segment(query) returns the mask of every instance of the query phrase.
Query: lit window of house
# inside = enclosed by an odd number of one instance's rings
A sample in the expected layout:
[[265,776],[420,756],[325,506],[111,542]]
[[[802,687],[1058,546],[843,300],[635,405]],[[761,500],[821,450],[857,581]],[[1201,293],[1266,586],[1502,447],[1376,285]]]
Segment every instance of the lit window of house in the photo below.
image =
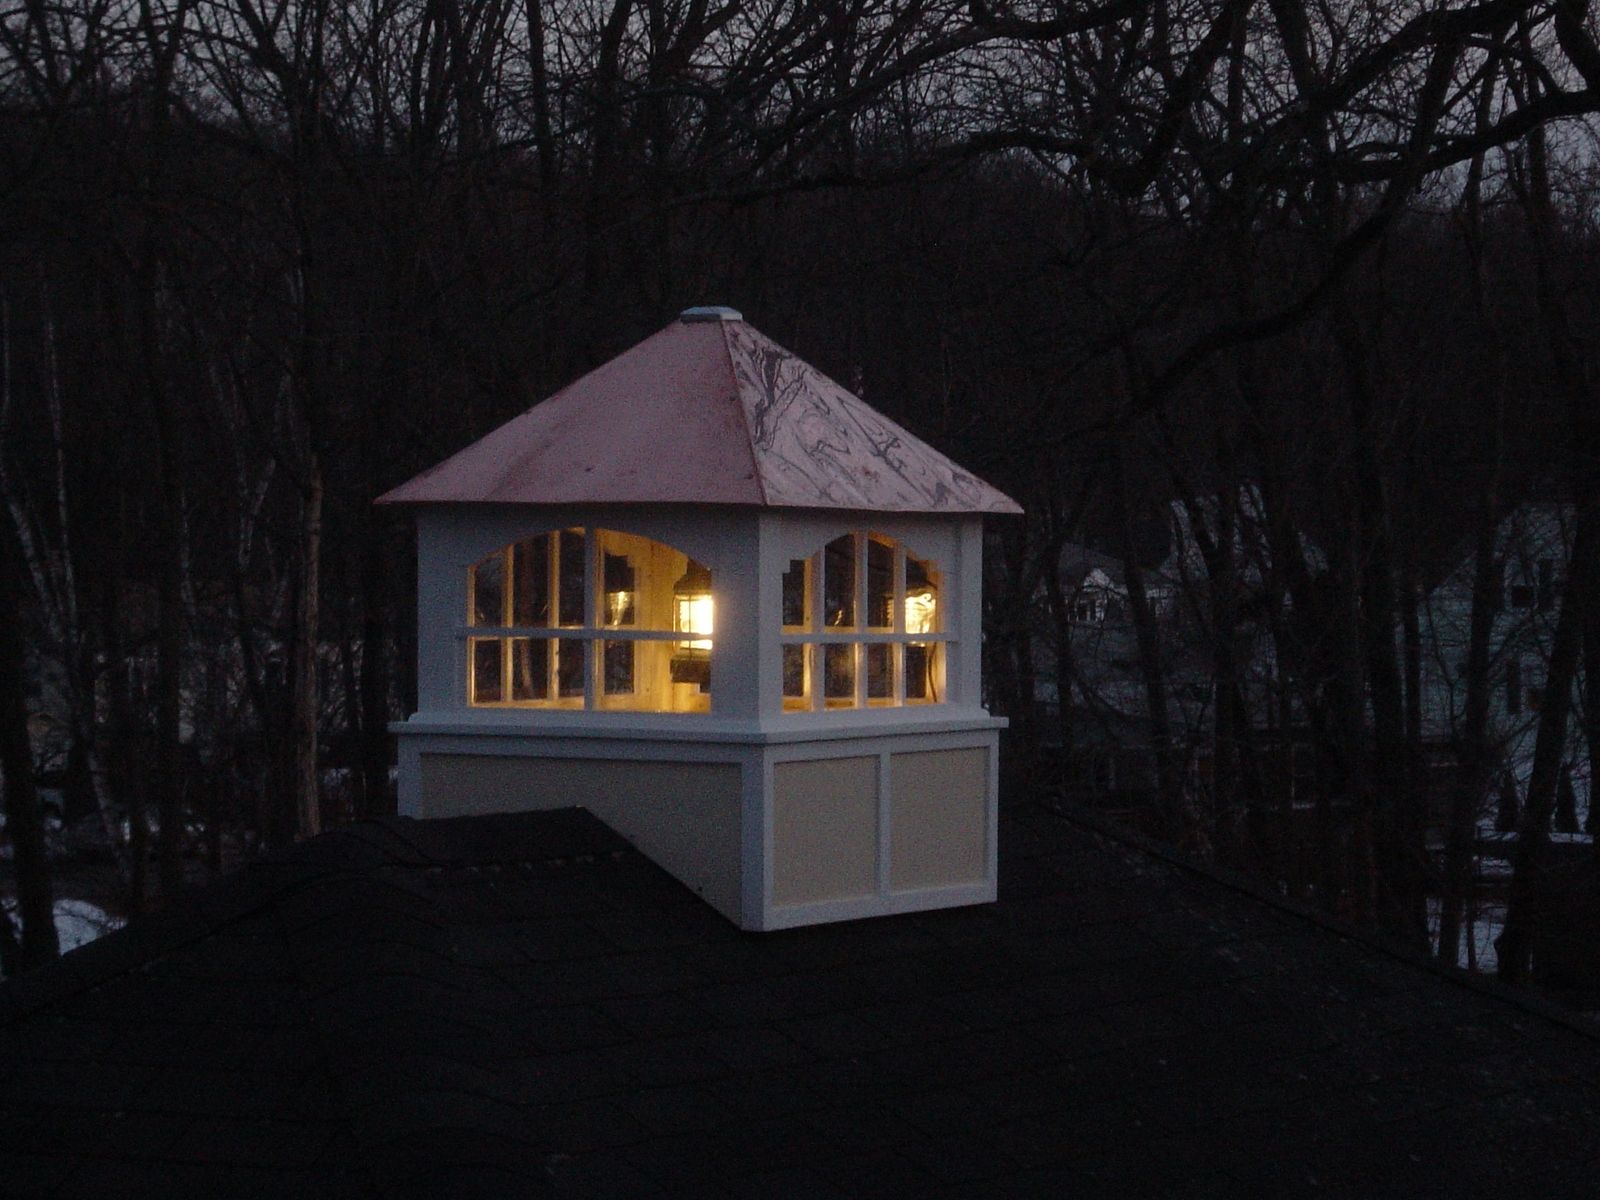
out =
[[468,592],[468,692],[471,705],[669,712],[709,711],[713,612],[710,570],[671,547],[624,532],[571,528],[530,536],[490,554],[470,568]]
[[939,604],[940,575],[935,564],[912,555],[892,538],[859,530],[835,537],[817,554],[791,561],[783,577],[783,708],[789,712],[940,703],[944,693],[944,649],[951,639],[941,631]]

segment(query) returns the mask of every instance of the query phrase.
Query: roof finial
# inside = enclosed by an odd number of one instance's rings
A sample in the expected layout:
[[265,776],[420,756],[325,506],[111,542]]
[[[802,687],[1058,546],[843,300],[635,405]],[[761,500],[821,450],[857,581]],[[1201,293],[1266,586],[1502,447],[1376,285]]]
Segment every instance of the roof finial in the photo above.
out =
[[735,322],[743,320],[742,314],[733,308],[724,306],[698,306],[684,309],[679,318],[682,323],[725,322]]

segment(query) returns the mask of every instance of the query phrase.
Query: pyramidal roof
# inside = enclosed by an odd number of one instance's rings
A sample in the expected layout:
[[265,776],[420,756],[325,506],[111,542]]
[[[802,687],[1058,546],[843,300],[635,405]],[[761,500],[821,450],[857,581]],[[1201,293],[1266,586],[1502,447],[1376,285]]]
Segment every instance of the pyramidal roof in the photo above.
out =
[[729,308],[689,309],[673,323],[417,477],[380,497],[379,503],[696,503],[940,513],[1020,513],[1015,503],[756,330]]

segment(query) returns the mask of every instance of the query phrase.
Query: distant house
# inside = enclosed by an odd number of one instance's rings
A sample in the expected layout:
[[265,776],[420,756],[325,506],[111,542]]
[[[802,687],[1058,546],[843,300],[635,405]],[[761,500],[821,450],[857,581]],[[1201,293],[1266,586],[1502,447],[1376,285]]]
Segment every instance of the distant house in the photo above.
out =
[[[1068,706],[1068,721],[1046,721],[1047,736],[1058,738],[1064,724],[1073,728],[1071,761],[1082,798],[1118,806],[1142,803],[1152,797],[1155,776],[1150,754],[1150,711],[1123,559],[1070,542],[1063,547],[1057,565],[1067,611],[1067,654],[1060,654],[1063,631],[1054,621],[1041,622],[1036,647],[1036,699],[1046,716],[1058,716],[1063,702]],[[1169,507],[1167,552],[1160,562],[1144,566],[1143,588],[1157,627],[1167,694],[1167,725],[1192,787],[1204,787],[1209,774],[1208,743],[1214,720],[1214,670],[1202,598],[1206,569],[1189,510],[1175,501]],[[1252,615],[1260,605],[1245,603],[1237,631],[1241,682],[1251,697],[1250,708],[1266,721],[1283,711],[1271,693],[1279,689],[1276,651],[1267,629]],[[1241,494],[1233,544],[1246,597],[1259,595],[1266,554],[1258,495],[1251,488]],[[1256,732],[1274,745],[1281,739],[1276,721]],[[1064,696],[1060,685],[1063,663],[1070,664],[1070,681]],[[1202,506],[1202,518],[1210,520],[1210,506]]]
[[[1562,572],[1570,551],[1574,515],[1568,505],[1530,504],[1515,509],[1501,521],[1495,535],[1493,568],[1495,617],[1490,640],[1490,741],[1505,765],[1480,814],[1480,828],[1489,833],[1495,824],[1499,795],[1508,788],[1525,797],[1563,582]],[[1422,608],[1424,737],[1448,744],[1459,737],[1465,717],[1467,662],[1476,556],[1469,552],[1428,592]],[[1576,714],[1569,724],[1565,766],[1572,788],[1577,828],[1586,826],[1590,787],[1587,751]]]
[[[1129,765],[1149,746],[1149,711],[1121,558],[1070,543],[1062,551],[1057,566],[1069,617],[1064,630],[1048,618],[1039,621],[1036,643],[1036,700],[1048,717],[1068,705],[1068,720],[1043,724],[1052,737],[1069,725],[1089,798],[1128,798],[1130,777],[1149,777],[1147,768]],[[1506,515],[1495,535],[1496,612],[1490,650],[1491,703],[1490,738],[1505,767],[1486,795],[1479,826],[1492,834],[1506,796],[1525,797],[1572,526],[1571,509],[1557,505],[1525,505]],[[1158,626],[1173,741],[1201,788],[1207,775],[1207,747],[1214,720],[1213,672],[1204,607],[1208,574],[1190,511],[1176,501],[1169,512],[1170,548],[1164,560],[1145,569],[1145,586]],[[1257,493],[1242,491],[1233,534],[1241,597],[1235,653],[1258,748],[1283,756],[1287,780],[1305,777],[1309,754],[1292,689],[1284,688],[1264,606],[1270,602],[1263,584],[1270,562]],[[1475,564],[1471,553],[1459,558],[1421,600],[1423,749],[1437,803],[1445,794],[1464,720],[1466,662]],[[1572,796],[1558,817],[1557,834],[1588,827],[1588,757],[1576,713],[1569,725],[1565,772]],[[1313,572],[1326,562],[1317,546],[1303,547]],[[1200,506],[1208,537],[1217,538],[1209,504]],[[1062,664],[1069,666],[1069,687],[1061,688]],[[1070,642],[1064,655],[1058,644],[1063,632]]]
[[[1092,740],[1097,729],[1111,742],[1125,742],[1129,724],[1142,724],[1145,703],[1122,561],[1083,546],[1069,543],[1063,547],[1058,566],[1068,615],[1073,671],[1066,694],[1062,695],[1056,653],[1059,631],[1052,626],[1037,643],[1036,698],[1046,713],[1056,713],[1064,702],[1079,718],[1073,724]],[[1059,722],[1050,722],[1049,729],[1060,730]]]

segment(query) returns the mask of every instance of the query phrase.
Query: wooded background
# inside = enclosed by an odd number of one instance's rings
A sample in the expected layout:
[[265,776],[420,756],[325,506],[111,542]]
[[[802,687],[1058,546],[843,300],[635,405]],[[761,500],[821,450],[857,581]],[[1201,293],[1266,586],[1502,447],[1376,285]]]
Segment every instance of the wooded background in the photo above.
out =
[[[1595,20],[1583,0],[1432,4],[1271,0],[1110,0],[1106,4],[935,0],[3,0],[0,18],[0,752],[17,906],[0,930],[7,971],[53,954],[49,857],[36,787],[60,788],[66,823],[102,822],[134,910],[181,885],[186,867],[393,807],[387,722],[409,713],[414,693],[413,555],[407,522],[371,500],[698,303],[724,303],[1018,499],[1028,515],[995,525],[985,592],[990,703],[1015,722],[1010,753],[1027,785],[1051,786],[1044,741],[1075,742],[1070,705],[1040,710],[1039,672],[1071,694],[1072,628],[1057,563],[1071,541],[1124,562],[1163,834],[1247,868],[1266,860],[1251,814],[1274,803],[1251,745],[1264,719],[1240,677],[1240,628],[1266,627],[1314,760],[1319,834],[1311,901],[1428,947],[1427,894],[1443,905],[1436,952],[1455,961],[1473,822],[1494,777],[1487,571],[1478,582],[1444,872],[1424,850],[1417,612],[1426,590],[1528,497],[1568,505],[1574,517],[1499,969],[1514,980],[1528,971],[1531,900],[1571,728],[1600,755],[1600,481]],[[1204,517],[1192,650],[1207,656],[1216,698],[1205,796],[1188,789],[1165,695],[1167,658],[1142,588],[1143,542],[1178,504]],[[1248,586],[1232,530],[1242,495],[1259,496],[1271,562]]]

